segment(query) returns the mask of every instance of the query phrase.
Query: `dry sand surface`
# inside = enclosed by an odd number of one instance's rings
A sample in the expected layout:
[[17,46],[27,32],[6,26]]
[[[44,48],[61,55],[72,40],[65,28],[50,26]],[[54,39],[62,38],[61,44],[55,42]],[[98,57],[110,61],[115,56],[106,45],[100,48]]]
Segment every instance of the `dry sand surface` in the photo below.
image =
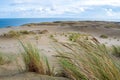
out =
[[[30,34],[22,36],[20,39],[26,42],[30,42],[38,46],[38,47],[41,51],[43,53],[47,56],[51,65],[51,66],[55,66],[58,71],[58,73],[61,69],[59,66],[57,61],[54,55],[56,55],[52,46],[52,44],[54,41],[54,39],[51,39],[50,35],[54,35],[55,40],[56,40],[60,42],[69,42],[69,41],[65,35],[66,35],[69,33],[73,33],[75,32],[83,34],[88,34],[93,36],[101,43],[103,43],[109,46],[114,45],[120,45],[120,23],[108,22],[102,22],[92,21],[94,22],[89,21],[85,22],[86,21],[80,22],[61,22],[57,21],[59,22],[48,23],[30,24],[22,25],[24,26],[14,27],[4,28],[0,29],[0,51],[4,53],[5,55],[9,55],[13,57],[13,61],[6,64],[0,65],[0,80],[54,80],[50,78],[52,77],[39,75],[35,73],[24,72],[20,72],[18,66],[20,66],[22,67],[24,71],[24,64],[22,60],[20,55],[19,55],[23,50],[17,38],[11,38],[3,37],[3,34],[8,32],[12,30],[16,31],[19,30],[23,30],[32,31],[37,33],[38,34]],[[46,30],[47,32],[40,34],[38,33],[37,32],[38,30],[43,31],[41,30]],[[59,77],[60,78],[56,77],[55,80],[67,80],[67,79]],[[108,38],[101,38],[100,35],[107,35]],[[17,65],[15,64],[18,63]]]

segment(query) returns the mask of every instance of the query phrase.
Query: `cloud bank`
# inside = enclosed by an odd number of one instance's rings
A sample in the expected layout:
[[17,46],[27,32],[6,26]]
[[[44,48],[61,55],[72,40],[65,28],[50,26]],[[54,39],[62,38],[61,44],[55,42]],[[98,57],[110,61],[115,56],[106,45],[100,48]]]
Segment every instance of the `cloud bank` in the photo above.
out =
[[118,0],[3,0],[5,1],[1,1],[0,6],[1,7],[0,12],[0,17],[27,17],[38,17],[36,18],[43,17],[53,17],[66,18],[64,17],[73,18],[98,18],[105,19],[103,18],[110,19],[120,19],[118,16],[120,16],[120,1]]

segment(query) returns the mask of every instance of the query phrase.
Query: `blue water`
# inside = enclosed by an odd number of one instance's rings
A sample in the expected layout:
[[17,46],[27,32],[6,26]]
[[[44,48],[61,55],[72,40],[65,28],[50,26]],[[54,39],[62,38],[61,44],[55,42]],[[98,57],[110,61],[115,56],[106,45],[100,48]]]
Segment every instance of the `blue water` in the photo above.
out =
[[86,20],[88,19],[84,19],[76,18],[78,19],[74,18],[1,18],[0,21],[0,28],[2,28],[10,26],[18,26],[29,23],[33,23],[46,22],[60,21],[79,21]]
[[2,28],[10,26],[18,26],[29,23],[33,23],[46,22],[60,21],[67,21],[78,20],[80,19],[66,18],[2,18],[4,19],[0,19],[0,28]]

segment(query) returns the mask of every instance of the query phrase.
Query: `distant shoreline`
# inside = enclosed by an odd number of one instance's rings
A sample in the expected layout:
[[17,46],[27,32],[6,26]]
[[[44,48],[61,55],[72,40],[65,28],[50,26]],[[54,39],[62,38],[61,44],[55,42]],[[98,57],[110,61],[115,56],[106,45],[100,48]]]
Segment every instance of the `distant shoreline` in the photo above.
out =
[[120,22],[120,20],[97,20],[93,19],[89,20],[90,19],[76,18],[0,18],[0,28],[4,28],[16,26],[21,26],[21,25],[34,23],[35,24],[46,22],[51,22],[64,21],[99,21],[102,22],[100,21],[107,22]]

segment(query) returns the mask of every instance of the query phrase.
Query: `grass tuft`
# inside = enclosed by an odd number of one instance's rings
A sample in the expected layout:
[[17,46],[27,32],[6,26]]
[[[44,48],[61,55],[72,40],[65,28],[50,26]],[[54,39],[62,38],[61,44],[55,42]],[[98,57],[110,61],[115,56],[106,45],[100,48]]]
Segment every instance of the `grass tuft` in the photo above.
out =
[[100,35],[100,38],[104,38],[104,39],[109,37],[106,35]]
[[87,39],[89,35],[87,34],[74,33],[70,33],[69,38],[70,41],[75,42],[81,39],[82,38],[83,39]]
[[76,33],[72,33],[69,37],[69,40],[75,42],[80,38],[80,34]]
[[23,53],[22,54],[23,58],[26,68],[27,71],[34,72],[44,75],[50,75],[50,76],[54,75],[54,71],[52,71],[50,67],[49,62],[46,56],[43,56],[40,52],[38,48],[29,43],[27,44],[21,42],[23,48],[25,52]]
[[3,36],[6,37],[13,38],[17,38],[21,36],[21,35],[25,35],[30,34],[30,32],[26,30],[22,30],[18,31],[11,30],[7,33],[4,33]]

